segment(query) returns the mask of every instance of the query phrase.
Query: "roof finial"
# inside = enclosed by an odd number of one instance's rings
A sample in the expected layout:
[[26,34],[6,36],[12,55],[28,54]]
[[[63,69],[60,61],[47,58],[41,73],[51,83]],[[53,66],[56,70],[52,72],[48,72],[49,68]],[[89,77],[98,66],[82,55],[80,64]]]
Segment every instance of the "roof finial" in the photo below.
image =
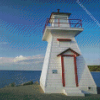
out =
[[57,9],[57,10],[59,14],[60,9]]

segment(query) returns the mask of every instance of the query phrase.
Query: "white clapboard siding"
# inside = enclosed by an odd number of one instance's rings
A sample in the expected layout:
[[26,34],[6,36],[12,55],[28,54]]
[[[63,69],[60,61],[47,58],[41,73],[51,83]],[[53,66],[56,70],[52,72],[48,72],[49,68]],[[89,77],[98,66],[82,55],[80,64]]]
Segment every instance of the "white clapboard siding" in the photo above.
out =
[[54,84],[61,83],[62,81],[62,79],[51,79],[47,80],[47,83],[51,83],[50,84],[54,82]]
[[61,68],[61,63],[50,63],[49,68],[59,68],[57,69]]
[[46,85],[49,87],[62,87],[62,83],[61,82],[59,83],[47,83]]
[[54,32],[52,33],[53,39],[60,38],[73,38],[73,35],[72,37],[69,33],[68,35],[67,32],[65,32],[61,33],[59,30],[58,32]]
[[[57,79],[62,80],[62,75],[52,75],[50,76],[49,74],[47,79],[50,80],[50,79],[53,80]],[[60,77],[55,77],[58,76]]]
[[55,56],[54,58],[53,56],[51,60],[50,58],[50,64],[53,63],[51,64],[57,63],[61,64],[61,57],[59,57]]
[[81,56],[77,57],[77,62],[78,76],[79,81],[78,79],[79,82],[79,85],[82,86],[96,86],[96,85],[89,70],[85,62],[83,56],[82,58],[82,54]]
[[[40,79],[40,85],[42,85],[41,88],[42,86],[44,90],[45,89],[46,79],[48,68],[49,63],[50,53],[52,41],[50,39],[49,41],[51,42],[49,42],[47,47],[46,56],[45,55],[43,66]],[[52,39],[52,38],[51,37],[51,39]]]

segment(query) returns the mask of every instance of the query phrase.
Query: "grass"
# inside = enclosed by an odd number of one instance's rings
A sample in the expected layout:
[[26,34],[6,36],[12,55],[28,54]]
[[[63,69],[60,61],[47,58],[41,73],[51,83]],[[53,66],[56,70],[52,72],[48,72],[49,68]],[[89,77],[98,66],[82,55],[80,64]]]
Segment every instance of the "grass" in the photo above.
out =
[[100,71],[100,65],[88,65],[89,70],[92,71]]
[[7,87],[0,89],[0,100],[100,100],[100,94],[95,95],[91,94],[92,95],[87,95],[84,97],[73,97],[67,96],[63,94],[45,94],[42,90],[39,84],[33,84],[31,85],[20,86],[14,87]]

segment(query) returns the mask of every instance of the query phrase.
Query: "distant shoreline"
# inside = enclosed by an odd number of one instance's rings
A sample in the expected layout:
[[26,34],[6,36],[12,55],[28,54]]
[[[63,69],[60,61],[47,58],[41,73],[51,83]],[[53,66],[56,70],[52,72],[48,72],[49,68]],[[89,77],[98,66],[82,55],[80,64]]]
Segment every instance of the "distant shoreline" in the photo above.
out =
[[92,71],[95,72],[100,72],[100,65],[88,65],[89,70],[92,72]]
[[100,71],[89,71],[92,72],[100,72]]

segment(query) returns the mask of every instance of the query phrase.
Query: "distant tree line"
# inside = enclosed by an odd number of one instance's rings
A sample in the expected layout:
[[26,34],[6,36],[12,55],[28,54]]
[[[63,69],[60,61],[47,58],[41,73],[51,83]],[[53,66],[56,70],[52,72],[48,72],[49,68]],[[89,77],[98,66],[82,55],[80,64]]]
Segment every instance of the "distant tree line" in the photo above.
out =
[[100,65],[88,65],[89,70],[92,71],[100,71]]

